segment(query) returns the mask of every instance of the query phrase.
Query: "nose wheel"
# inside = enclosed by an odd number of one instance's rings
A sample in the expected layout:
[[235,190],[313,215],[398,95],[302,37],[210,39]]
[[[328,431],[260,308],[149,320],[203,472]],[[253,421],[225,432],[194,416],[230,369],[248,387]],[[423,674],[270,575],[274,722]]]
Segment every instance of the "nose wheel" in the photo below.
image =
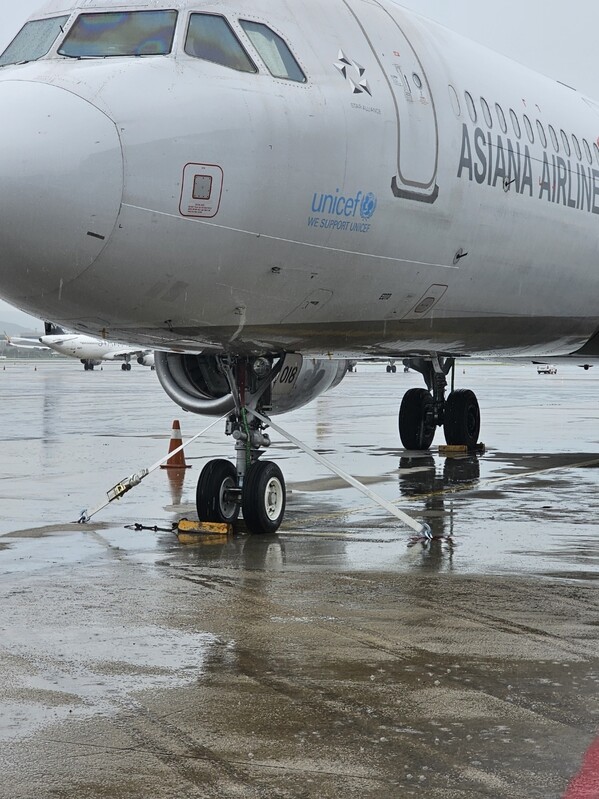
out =
[[250,534],[272,534],[277,531],[284,518],[286,503],[286,487],[284,478],[278,465],[269,461],[256,461],[247,469],[242,489],[238,489],[238,477],[236,468],[230,461],[217,459],[208,462],[201,471],[196,490],[196,507],[200,521],[233,524],[237,519],[241,507],[246,528]]
[[268,461],[256,461],[251,465],[246,474],[242,491],[242,508],[244,520],[249,532],[272,534],[276,532],[283,520],[286,504],[286,485],[281,471],[276,463]]
[[207,522],[232,523],[237,519],[239,512],[238,493],[238,476],[234,465],[229,461],[222,459],[215,459],[207,463],[200,474],[196,490],[196,505],[199,519]]

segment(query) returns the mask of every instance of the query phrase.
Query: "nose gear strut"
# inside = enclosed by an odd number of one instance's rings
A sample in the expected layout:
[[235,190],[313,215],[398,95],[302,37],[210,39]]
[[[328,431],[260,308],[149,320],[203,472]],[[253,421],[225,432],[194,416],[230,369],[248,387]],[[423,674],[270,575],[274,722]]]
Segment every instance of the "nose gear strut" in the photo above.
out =
[[282,358],[273,366],[270,361],[265,369],[265,358],[219,358],[218,364],[226,378],[236,407],[227,417],[225,433],[235,440],[236,464],[220,459],[209,461],[204,467],[199,477],[196,494],[197,509],[200,520],[208,522],[233,522],[242,508],[246,527],[250,533],[275,533],[283,520],[286,503],[286,485],[280,469],[274,462],[259,460],[271,443],[265,424],[253,413],[258,410],[269,411],[271,387],[283,364]]

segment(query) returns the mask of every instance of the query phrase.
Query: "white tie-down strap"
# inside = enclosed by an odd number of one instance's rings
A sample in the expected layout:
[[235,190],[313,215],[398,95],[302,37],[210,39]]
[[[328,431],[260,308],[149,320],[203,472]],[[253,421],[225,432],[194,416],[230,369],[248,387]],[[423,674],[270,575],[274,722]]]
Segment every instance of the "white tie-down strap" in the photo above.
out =
[[427,538],[431,536],[431,531],[428,524],[417,521],[380,496],[349,474],[340,469],[324,457],[313,450],[276,424],[269,418],[254,410],[250,412],[261,421],[270,427],[328,469],[361,492],[417,533]]

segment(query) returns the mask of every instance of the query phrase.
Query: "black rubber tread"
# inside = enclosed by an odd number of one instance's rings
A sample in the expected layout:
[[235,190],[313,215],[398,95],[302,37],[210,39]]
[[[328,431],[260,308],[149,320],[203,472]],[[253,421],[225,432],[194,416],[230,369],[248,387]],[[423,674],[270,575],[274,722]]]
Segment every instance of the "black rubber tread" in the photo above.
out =
[[223,507],[220,499],[223,483],[228,480],[237,486],[237,472],[235,467],[230,461],[223,459],[215,459],[208,462],[203,468],[198,480],[196,491],[196,505],[199,521],[223,523],[232,523],[237,519],[239,512],[239,505],[236,504],[232,512],[226,511]]
[[399,433],[403,446],[409,450],[425,450],[429,449],[434,438],[436,428],[433,417],[433,399],[430,393],[425,389],[414,388],[407,391],[402,400],[399,413]]
[[[242,511],[246,527],[251,534],[272,534],[277,531],[284,518],[286,503],[286,485],[281,471],[276,463],[269,461],[259,461],[255,462],[250,466],[245,475],[242,493]],[[271,518],[267,511],[265,497],[268,484],[273,478],[279,481],[282,491],[282,506],[276,518]]]
[[477,398],[473,391],[466,389],[459,389],[449,394],[444,407],[444,432],[447,445],[461,445],[471,448],[477,445],[480,431],[480,410]]

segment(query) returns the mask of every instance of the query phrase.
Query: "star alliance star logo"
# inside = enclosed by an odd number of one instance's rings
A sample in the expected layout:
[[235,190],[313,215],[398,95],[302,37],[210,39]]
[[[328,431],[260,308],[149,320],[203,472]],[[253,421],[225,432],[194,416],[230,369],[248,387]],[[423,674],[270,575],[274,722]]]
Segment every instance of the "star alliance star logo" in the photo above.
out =
[[[334,65],[342,75],[349,83],[353,94],[367,93],[369,96],[373,96],[367,80],[364,78],[365,68],[356,62],[349,59],[341,49],[338,54],[338,60]],[[350,71],[353,73],[350,77]]]

